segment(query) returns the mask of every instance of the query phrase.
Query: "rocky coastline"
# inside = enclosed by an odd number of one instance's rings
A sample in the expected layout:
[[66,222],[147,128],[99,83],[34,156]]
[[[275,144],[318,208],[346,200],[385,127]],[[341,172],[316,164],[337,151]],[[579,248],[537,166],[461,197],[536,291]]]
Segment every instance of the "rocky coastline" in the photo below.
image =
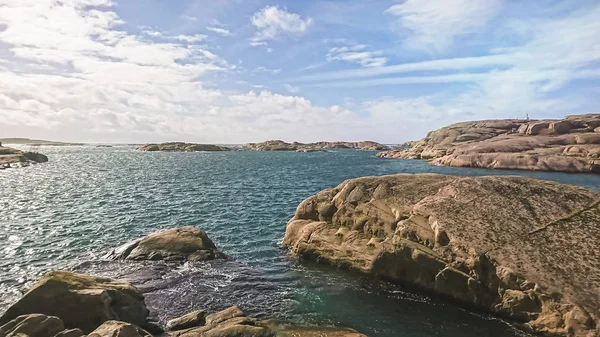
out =
[[[237,305],[210,314],[200,309],[170,320],[163,327],[155,320],[145,302],[143,292],[127,281],[63,271],[54,271],[45,274],[14,304],[0,318],[0,337],[147,337],[158,336],[183,337],[367,337],[352,329],[330,326],[302,325],[268,320],[262,320],[246,316]],[[154,233],[113,250],[105,257],[109,259],[126,259],[136,261],[163,261],[173,266],[186,262],[196,262],[228,257],[217,249],[205,232],[195,227],[181,227]]]
[[247,150],[258,151],[286,151],[311,152],[322,151],[328,149],[348,149],[371,150],[382,150],[387,149],[385,145],[372,141],[350,142],[344,142],[340,141],[336,142],[299,143],[299,142],[288,143],[281,140],[270,140],[259,143],[248,143],[243,148]]
[[355,270],[398,283],[410,285],[460,302],[514,322],[527,331],[544,335],[590,337],[600,335],[600,242],[600,193],[579,187],[522,177],[462,177],[426,174],[401,174],[389,176],[350,179],[334,188],[325,190],[303,201],[298,207],[294,217],[287,225],[284,244],[293,255],[316,260]]
[[211,151],[209,152],[218,151],[231,151],[231,149],[227,147],[220,146],[209,144],[202,144],[179,142],[167,142],[169,143],[150,144],[146,144],[136,148],[141,151],[153,152],[157,151],[174,152],[194,152]]
[[459,167],[569,172],[576,173],[600,173],[600,114],[570,115],[561,120],[489,120],[457,123],[431,132],[422,140],[406,143],[412,147],[408,149],[386,151],[378,153],[377,157],[388,158],[401,158],[430,160],[432,164]]
[[46,162],[48,161],[48,157],[42,154],[34,152],[28,152],[8,147],[4,147],[0,142],[0,169],[14,168],[25,167],[34,164]]

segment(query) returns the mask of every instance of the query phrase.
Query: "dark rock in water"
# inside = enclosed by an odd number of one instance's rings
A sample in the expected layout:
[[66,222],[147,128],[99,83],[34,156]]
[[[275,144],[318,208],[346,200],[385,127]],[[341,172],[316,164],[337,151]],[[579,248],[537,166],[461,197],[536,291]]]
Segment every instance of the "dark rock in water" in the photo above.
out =
[[23,155],[25,157],[29,160],[39,163],[46,162],[48,161],[48,157],[42,154],[34,152],[24,152]]
[[22,315],[37,313],[60,318],[67,328],[77,328],[87,333],[91,332],[104,322],[108,320],[120,320],[141,326],[145,324],[149,313],[144,302],[144,298],[140,291],[127,282],[62,271],[56,271],[45,274],[19,301],[9,308],[0,319],[0,324],[5,324]]
[[400,174],[380,177],[367,177],[348,180],[334,188],[325,190],[303,201],[287,226],[284,243],[294,254],[333,263],[400,283],[413,285],[525,324],[533,331],[560,336],[600,336],[600,205],[600,193],[580,187],[521,177],[462,177],[426,174]]
[[315,336],[334,337],[367,337],[351,329],[328,326],[314,326],[290,325],[269,321],[263,321],[248,317],[235,305],[222,311],[207,316],[205,320],[198,321],[197,325],[184,329],[175,329],[170,333],[170,337],[276,337],[311,337]]
[[[57,317],[40,314],[31,314],[27,315],[21,315],[8,322],[0,327],[0,336],[7,337],[50,337],[59,336],[65,328],[62,320]],[[78,335],[73,337],[83,336],[83,334]]]
[[111,320],[105,322],[100,326],[88,335],[88,337],[152,337],[152,335],[148,332],[135,325],[123,322]]
[[115,249],[105,257],[109,259],[148,260],[181,261],[204,261],[222,258],[226,258],[226,255],[218,251],[215,245],[204,231],[195,227],[188,226],[156,232],[145,237],[134,241]]
[[227,147],[220,146],[209,144],[200,144],[177,142],[171,142],[173,143],[150,144],[146,144],[138,148],[138,150],[143,151],[147,151],[152,152],[156,151],[177,152],[190,152],[211,151],[209,152],[218,151],[230,151],[231,149]]

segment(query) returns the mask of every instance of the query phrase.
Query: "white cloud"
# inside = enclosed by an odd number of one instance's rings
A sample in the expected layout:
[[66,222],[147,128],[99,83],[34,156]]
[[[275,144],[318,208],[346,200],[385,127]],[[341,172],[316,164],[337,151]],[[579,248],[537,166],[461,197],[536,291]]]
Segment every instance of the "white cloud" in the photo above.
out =
[[255,73],[264,73],[277,74],[281,72],[281,69],[273,69],[267,68],[263,66],[258,66],[260,67],[256,67],[253,71]]
[[394,5],[387,9],[385,12],[398,18],[396,29],[403,33],[408,32],[405,42],[405,46],[416,49],[433,50],[438,52],[446,49],[451,46],[455,38],[463,35],[477,33],[502,9],[502,0],[407,0],[402,3]]
[[252,24],[256,27],[257,31],[251,41],[251,45],[262,45],[262,42],[274,39],[281,34],[302,34],[306,32],[313,22],[311,18],[303,18],[298,14],[288,12],[284,7],[283,9],[276,6],[267,6],[254,14],[251,19]]
[[384,53],[380,51],[367,51],[368,46],[358,44],[360,45],[354,45],[330,48],[327,57],[327,61],[334,61],[336,60],[359,64],[364,67],[380,67],[385,65],[387,61],[387,58],[380,56]]
[[140,27],[142,33],[148,36],[156,38],[160,38],[166,40],[176,40],[192,44],[206,40],[208,36],[201,34],[187,35],[183,34],[175,35],[177,36],[165,35],[163,32],[155,30],[150,27]]
[[300,92],[300,88],[293,86],[289,84],[286,84],[284,85],[287,91],[291,93],[298,93]]
[[230,36],[232,35],[230,31],[228,29],[220,27],[214,26],[209,26],[205,28],[210,31],[218,34],[224,36]]

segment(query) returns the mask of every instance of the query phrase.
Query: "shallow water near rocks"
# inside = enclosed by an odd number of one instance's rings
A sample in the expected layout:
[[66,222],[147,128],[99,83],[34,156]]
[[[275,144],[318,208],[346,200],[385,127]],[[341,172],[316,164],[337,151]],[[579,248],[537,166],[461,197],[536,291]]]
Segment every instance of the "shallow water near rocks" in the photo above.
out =
[[[347,150],[309,153],[281,152],[161,153],[138,152],[131,146],[118,146],[110,148],[45,146],[38,150],[50,157],[50,162],[25,168],[0,170],[0,313],[18,299],[22,291],[47,270],[67,269],[131,280],[145,292],[148,305],[162,321],[198,308],[214,311],[236,304],[249,315],[303,322],[337,324],[354,328],[373,337],[480,336],[527,336],[508,324],[484,314],[474,313],[443,301],[364,276],[313,263],[300,263],[288,258],[280,246],[287,222],[303,199],[323,189],[335,186],[347,178],[398,173],[437,173],[461,175],[482,175],[501,174],[524,175],[579,185],[600,190],[600,176],[594,175],[464,169],[431,166],[425,162],[412,160],[388,160],[376,158],[375,152]],[[159,263],[141,263],[104,261],[100,258],[109,249],[158,230],[191,224],[205,229],[220,249],[230,256],[231,260],[170,266]]]

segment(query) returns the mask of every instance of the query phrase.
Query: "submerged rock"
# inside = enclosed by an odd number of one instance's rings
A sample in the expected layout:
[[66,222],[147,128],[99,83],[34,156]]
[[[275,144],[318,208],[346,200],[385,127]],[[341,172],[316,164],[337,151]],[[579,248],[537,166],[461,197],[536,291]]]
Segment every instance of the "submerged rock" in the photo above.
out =
[[294,254],[354,269],[400,283],[410,284],[522,323],[534,331],[565,336],[594,336],[600,333],[600,258],[600,193],[579,187],[520,177],[461,177],[425,174],[401,174],[389,176],[351,179],[332,189],[325,190],[303,201],[287,226],[284,243]]
[[222,258],[226,258],[226,255],[220,252],[208,236],[205,231],[192,226],[188,226],[156,232],[141,239],[136,240],[115,249],[105,257],[109,259],[148,260],[181,261],[204,261]]
[[433,164],[461,167],[467,167],[572,172],[585,172],[600,173],[600,136],[594,130],[600,126],[600,114],[566,116],[563,120],[534,121],[518,120],[493,120],[456,123],[431,132],[423,139],[413,143],[411,149],[395,150],[381,152],[376,155],[385,158],[431,159]]
[[231,149],[227,147],[214,145],[210,144],[201,144],[178,142],[170,142],[172,143],[150,144],[145,144],[138,148],[138,150],[143,151],[151,151],[182,152],[218,151],[230,151]]
[[[312,337],[316,336],[329,337],[367,337],[351,329],[328,326],[310,326],[283,324],[271,321],[263,321],[248,317],[235,305],[222,311],[206,316],[206,320],[198,320],[196,325],[183,329],[179,329],[173,328],[170,337],[283,337]],[[189,314],[173,321],[186,321]],[[191,316],[197,316],[193,312]]]
[[46,274],[30,288],[28,292],[16,303],[10,307],[0,319],[0,324],[5,324],[22,315],[37,313],[60,318],[64,323],[65,327],[71,329],[79,329],[88,334],[107,320],[120,320],[140,326],[144,325],[149,313],[144,302],[142,293],[129,283],[111,279],[79,274],[63,271],[54,271]]

